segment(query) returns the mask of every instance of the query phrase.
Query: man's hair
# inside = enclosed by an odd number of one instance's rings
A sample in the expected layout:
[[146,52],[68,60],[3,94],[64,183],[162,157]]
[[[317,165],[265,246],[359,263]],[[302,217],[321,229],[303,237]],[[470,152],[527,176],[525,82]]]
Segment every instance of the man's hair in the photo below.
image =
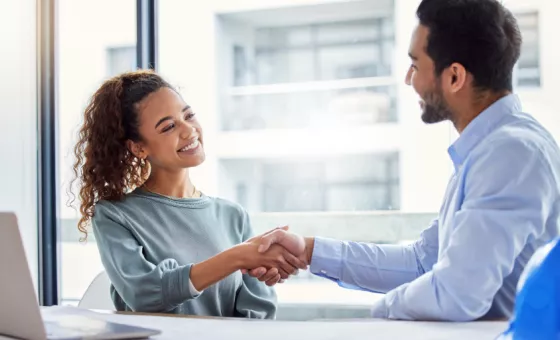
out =
[[427,40],[426,52],[434,62],[436,76],[440,76],[443,70],[453,63],[459,63],[465,67],[467,71],[473,75],[475,88],[481,90],[489,90],[497,92],[507,90],[512,91],[512,75],[514,66],[519,58],[522,39],[516,20],[510,11],[503,6],[498,0],[423,0],[419,6],[416,13],[420,24],[428,28],[429,32]]

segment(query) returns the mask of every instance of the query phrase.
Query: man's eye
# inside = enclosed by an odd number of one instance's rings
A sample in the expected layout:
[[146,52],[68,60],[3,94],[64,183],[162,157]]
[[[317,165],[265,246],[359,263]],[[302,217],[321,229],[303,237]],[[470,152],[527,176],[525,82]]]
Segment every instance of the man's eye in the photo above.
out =
[[190,120],[194,118],[195,117],[195,113],[188,113],[185,117],[186,120]]

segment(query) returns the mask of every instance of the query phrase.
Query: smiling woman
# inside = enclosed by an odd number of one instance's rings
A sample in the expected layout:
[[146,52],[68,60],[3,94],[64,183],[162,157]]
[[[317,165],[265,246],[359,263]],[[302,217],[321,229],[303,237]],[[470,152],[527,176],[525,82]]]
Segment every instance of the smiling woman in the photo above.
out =
[[[247,213],[240,206],[223,199],[207,196],[196,190],[189,177],[189,169],[200,165],[205,159],[203,133],[192,109],[166,81],[152,71],[137,71],[120,75],[105,82],[93,96],[84,114],[84,121],[75,150],[76,161],[74,171],[80,187],[79,193],[81,218],[78,227],[87,237],[87,226],[91,221],[103,265],[112,283],[111,294],[117,310],[125,310],[233,317],[274,318],[276,310],[275,292],[266,284],[271,285],[305,267],[304,263],[279,246],[264,254],[257,253],[258,238],[254,238]],[[240,269],[261,267],[274,268],[265,283],[241,274]]]

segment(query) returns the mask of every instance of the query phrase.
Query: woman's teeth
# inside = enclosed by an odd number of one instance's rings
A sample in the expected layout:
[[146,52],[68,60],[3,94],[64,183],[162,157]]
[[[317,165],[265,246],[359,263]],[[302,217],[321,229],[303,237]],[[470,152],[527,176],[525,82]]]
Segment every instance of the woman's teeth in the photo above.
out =
[[182,152],[194,149],[195,148],[199,145],[199,142],[197,138],[195,141],[194,141],[190,144],[183,148],[178,151],[181,152]]

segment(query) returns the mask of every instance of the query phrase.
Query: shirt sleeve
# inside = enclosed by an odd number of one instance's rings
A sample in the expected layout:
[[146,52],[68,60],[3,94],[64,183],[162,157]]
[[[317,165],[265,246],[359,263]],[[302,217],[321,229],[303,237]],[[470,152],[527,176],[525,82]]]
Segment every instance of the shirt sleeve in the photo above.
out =
[[[277,302],[276,294],[274,288],[268,286],[264,283],[255,278],[251,277],[248,273],[243,276],[243,281],[237,293],[235,304],[236,313],[238,316],[251,318],[264,319],[272,319],[276,318]],[[245,241],[254,236],[253,233],[248,214],[243,210],[244,217],[243,220],[243,233],[242,240]]]
[[438,221],[434,220],[429,227],[422,232],[420,239],[410,246],[392,245],[382,245],[365,243],[341,241],[316,237],[314,246],[310,269],[312,273],[332,280],[344,287],[383,293],[415,279],[430,269],[437,259],[438,253]]
[[542,153],[520,141],[516,142],[495,141],[491,150],[484,150],[470,163],[465,163],[464,198],[461,208],[454,215],[449,245],[442,249],[439,260],[430,271],[411,283],[403,285],[388,293],[374,309],[374,316],[398,319],[468,321],[480,318],[490,309],[494,296],[502,285],[504,278],[511,273],[516,258],[530,240],[540,237],[544,232],[547,217],[551,208],[555,188],[552,184],[551,170]]
[[189,280],[189,291],[191,295],[196,296],[200,295],[203,292],[197,290],[192,283],[192,280]]
[[127,228],[117,208],[109,202],[100,202],[95,207],[95,211],[92,223],[95,236],[103,265],[113,286],[127,306],[138,312],[167,312],[174,309],[187,300],[197,297],[196,291],[189,290],[190,280],[190,271],[192,264],[184,265],[179,265],[175,259],[167,259],[159,263],[151,263],[143,256],[143,247]]

